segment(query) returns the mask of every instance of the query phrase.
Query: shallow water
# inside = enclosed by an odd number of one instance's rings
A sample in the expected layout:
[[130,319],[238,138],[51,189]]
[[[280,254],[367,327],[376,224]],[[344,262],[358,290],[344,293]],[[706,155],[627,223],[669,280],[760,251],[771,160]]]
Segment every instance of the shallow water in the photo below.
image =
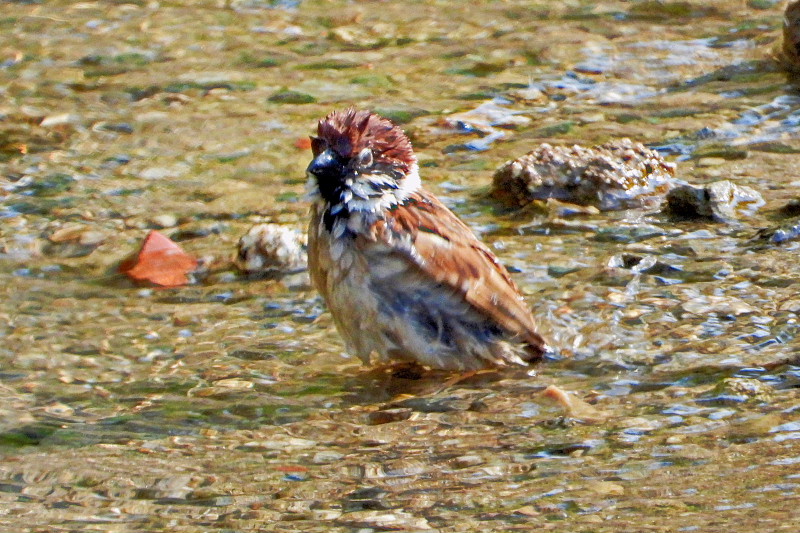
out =
[[[798,243],[773,245],[756,231],[785,222],[780,208],[796,195],[800,130],[798,93],[770,59],[780,35],[783,5],[766,2],[488,2],[478,7],[454,2],[251,2],[6,2],[0,20],[0,317],[0,529],[11,531],[509,531],[536,528],[559,531],[709,531],[734,526],[747,531],[795,530],[800,522],[800,456]],[[414,141],[427,185],[472,226],[514,272],[545,332],[566,356],[533,369],[480,375],[440,391],[445,376],[434,372],[414,381],[366,369],[346,354],[320,301],[303,279],[249,280],[232,267],[237,239],[258,221],[302,227],[306,217],[303,170],[310,156],[301,144],[320,116],[349,105],[372,108],[401,122]],[[625,136],[654,147],[678,164],[677,177],[695,184],[726,178],[761,191],[767,203],[756,216],[734,224],[672,220],[658,213],[625,211],[557,221],[532,211],[515,216],[485,199],[493,169],[543,142],[591,145]],[[152,227],[161,229],[206,262],[210,274],[194,285],[169,291],[132,286],[114,270]],[[552,384],[584,401],[569,413],[542,394]]]

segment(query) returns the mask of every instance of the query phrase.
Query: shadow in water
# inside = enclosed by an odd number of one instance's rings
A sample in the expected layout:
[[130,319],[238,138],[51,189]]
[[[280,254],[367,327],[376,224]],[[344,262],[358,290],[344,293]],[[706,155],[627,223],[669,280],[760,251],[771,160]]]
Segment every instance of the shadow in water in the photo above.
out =
[[434,401],[449,397],[463,396],[472,393],[488,394],[496,392],[500,383],[504,389],[516,383],[528,389],[537,378],[529,376],[530,368],[506,368],[467,372],[457,372],[427,369],[419,366],[396,365],[371,368],[345,378],[344,390],[349,391],[341,398],[344,406],[362,406],[372,404],[383,404],[392,406],[421,400]]

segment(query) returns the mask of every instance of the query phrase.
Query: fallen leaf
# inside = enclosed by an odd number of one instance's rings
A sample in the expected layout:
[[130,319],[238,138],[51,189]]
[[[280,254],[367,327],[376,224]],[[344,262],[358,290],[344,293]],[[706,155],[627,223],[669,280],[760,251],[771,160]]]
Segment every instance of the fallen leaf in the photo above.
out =
[[183,251],[181,247],[162,234],[157,231],[151,231],[145,239],[139,251],[132,257],[122,262],[119,267],[119,271],[135,281],[140,282],[144,281],[165,287],[174,287],[187,284],[189,280],[187,275],[195,269],[198,263],[197,259]]
[[297,149],[302,150],[307,150],[311,148],[311,139],[308,137],[302,137],[295,140],[294,145]]

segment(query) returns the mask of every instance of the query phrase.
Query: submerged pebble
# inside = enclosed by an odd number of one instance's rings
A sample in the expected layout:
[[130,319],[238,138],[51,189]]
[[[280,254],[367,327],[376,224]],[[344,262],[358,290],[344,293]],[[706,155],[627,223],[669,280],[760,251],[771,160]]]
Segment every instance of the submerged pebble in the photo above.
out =
[[774,395],[774,389],[770,384],[751,378],[732,377],[723,379],[710,393],[712,397],[720,397],[739,398],[741,402],[751,400],[761,402],[766,402],[771,400]]
[[703,186],[685,184],[671,190],[667,195],[667,212],[679,217],[686,218],[712,219],[719,222],[733,222],[743,217],[752,216],[765,202],[760,193],[750,187],[736,184],[726,179]]
[[766,241],[772,244],[781,244],[798,239],[800,236],[800,220],[797,219],[771,228],[760,229],[756,236],[756,239],[762,241]]
[[596,206],[599,210],[613,210],[642,207],[657,207],[675,183],[675,165],[664,160],[658,153],[628,139],[622,139],[591,148],[577,146],[567,147],[555,146],[545,143],[522,157],[507,162],[498,169],[494,176],[491,193],[494,198],[511,207],[522,207],[534,201],[551,198],[576,204]]
[[88,226],[80,224],[66,224],[52,233],[48,238],[48,242],[44,247],[44,251],[47,255],[67,258],[74,257],[81,257],[91,253],[106,240],[107,236],[104,232],[93,229]]
[[167,213],[168,214],[161,214],[151,217],[149,221],[153,225],[158,228],[170,228],[176,226],[178,223],[178,219],[176,215]]

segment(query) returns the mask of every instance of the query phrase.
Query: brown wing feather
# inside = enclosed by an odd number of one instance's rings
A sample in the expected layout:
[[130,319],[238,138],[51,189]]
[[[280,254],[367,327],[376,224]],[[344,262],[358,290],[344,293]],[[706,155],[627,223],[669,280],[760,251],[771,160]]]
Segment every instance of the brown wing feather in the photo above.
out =
[[496,322],[501,328],[530,346],[531,355],[538,358],[548,349],[545,341],[536,331],[534,319],[512,278],[490,250],[474,236],[473,232],[433,195],[421,189],[402,205],[392,208],[393,216],[389,221],[376,227],[376,238],[390,244],[399,235],[407,234],[411,236],[413,248],[407,252],[407,258],[433,279],[450,287],[462,295],[467,302],[480,312]]

